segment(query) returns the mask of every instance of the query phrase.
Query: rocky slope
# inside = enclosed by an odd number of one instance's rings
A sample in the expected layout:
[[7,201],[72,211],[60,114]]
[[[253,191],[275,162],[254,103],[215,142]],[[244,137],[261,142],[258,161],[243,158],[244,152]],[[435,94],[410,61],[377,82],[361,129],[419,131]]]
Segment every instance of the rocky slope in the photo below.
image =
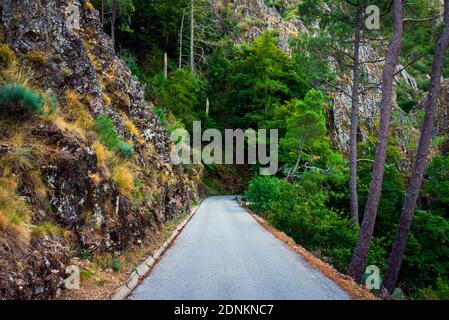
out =
[[[142,243],[149,233],[156,232],[166,220],[176,217],[187,210],[197,194],[195,184],[200,170],[171,166],[169,159],[170,143],[166,131],[144,98],[144,87],[134,78],[126,65],[115,55],[110,38],[102,32],[98,14],[88,2],[75,0],[0,0],[0,40],[3,57],[0,84],[20,82],[45,94],[53,96],[58,100],[59,110],[56,115],[18,121],[2,113],[0,133],[0,299],[41,299],[54,297],[63,286],[66,268],[73,256],[79,253],[93,255],[108,252],[117,257],[132,244]],[[134,156],[128,160],[100,145],[95,128],[95,119],[104,114],[112,120],[121,139],[133,146]],[[7,211],[7,198],[16,205],[11,212],[23,207],[23,219],[16,221]],[[74,8],[79,14],[79,26],[70,23]],[[28,75],[29,81],[23,82],[23,74]]]

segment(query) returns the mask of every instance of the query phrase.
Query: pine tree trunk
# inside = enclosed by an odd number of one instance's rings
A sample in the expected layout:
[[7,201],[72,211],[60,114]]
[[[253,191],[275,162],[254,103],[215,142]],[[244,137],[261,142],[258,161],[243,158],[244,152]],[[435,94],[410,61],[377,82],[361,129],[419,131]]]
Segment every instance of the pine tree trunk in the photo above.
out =
[[348,273],[356,282],[360,283],[363,275],[372,238],[381,193],[388,140],[388,133],[390,125],[391,115],[391,109],[394,75],[402,43],[403,29],[403,5],[402,0],[393,0],[394,24],[394,28],[393,37],[386,57],[382,80],[382,95],[380,111],[380,125],[374,165],[370,188],[359,237],[348,271]]
[[352,93],[351,121],[350,132],[350,179],[349,183],[350,199],[350,215],[351,219],[355,224],[359,225],[359,208],[358,203],[357,180],[357,144],[358,122],[359,92],[359,79],[360,75],[359,64],[360,40],[361,28],[361,11],[359,7],[358,9],[355,22],[354,45],[354,63]]
[[190,38],[191,36],[190,43],[190,59],[191,71],[194,72],[195,70],[194,51],[194,26],[195,22],[194,15],[194,5],[193,0],[191,0],[191,33]]
[[112,1],[111,12],[111,36],[113,48],[115,49],[115,26],[117,10],[117,5],[116,0],[114,0]]
[[421,186],[432,136],[433,125],[437,111],[437,103],[441,88],[441,77],[445,57],[445,53],[449,45],[449,0],[445,0],[444,5],[444,27],[443,32],[436,46],[433,63],[430,90],[425,104],[426,108],[425,116],[421,132],[420,140],[408,188],[406,197],[402,211],[395,242],[391,252],[387,269],[385,275],[383,284],[384,292],[392,293],[396,285],[400,270],[404,253],[406,248],[407,240],[416,207],[417,200]]

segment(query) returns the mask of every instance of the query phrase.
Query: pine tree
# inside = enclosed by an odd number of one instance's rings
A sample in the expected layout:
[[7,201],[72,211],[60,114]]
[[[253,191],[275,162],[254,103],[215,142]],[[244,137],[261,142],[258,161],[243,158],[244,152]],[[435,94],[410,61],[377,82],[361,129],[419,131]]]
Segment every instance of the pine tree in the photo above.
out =
[[389,50],[386,56],[382,79],[382,95],[380,115],[380,125],[373,172],[362,224],[357,244],[347,273],[357,282],[361,282],[370,247],[379,203],[385,166],[388,138],[388,133],[390,124],[392,103],[393,85],[394,77],[402,42],[403,30],[403,5],[402,0],[393,0],[393,9],[394,19],[393,34]]
[[433,124],[436,116],[437,108],[437,102],[441,89],[441,78],[445,54],[449,45],[449,0],[444,0],[444,28],[440,38],[436,46],[432,69],[430,89],[425,104],[426,111],[421,133],[420,140],[412,172],[412,176],[409,183],[406,199],[403,207],[396,238],[394,245],[391,252],[383,283],[383,287],[387,292],[392,293],[395,287],[399,274],[407,242],[409,232],[411,227],[417,200],[421,186],[430,144],[432,136]]

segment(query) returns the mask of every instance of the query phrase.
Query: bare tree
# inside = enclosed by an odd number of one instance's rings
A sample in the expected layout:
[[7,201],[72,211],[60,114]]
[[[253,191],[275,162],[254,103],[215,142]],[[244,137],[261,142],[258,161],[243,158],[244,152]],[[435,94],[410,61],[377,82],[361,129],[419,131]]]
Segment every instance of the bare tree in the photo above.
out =
[[180,70],[182,67],[182,62],[183,44],[183,34],[184,24],[185,14],[185,10],[184,8],[183,12],[180,29],[179,46],[179,59],[178,66]]
[[195,50],[194,45],[195,25],[194,8],[194,4],[193,0],[191,0],[191,12],[190,16],[191,20],[191,25],[190,44],[190,63],[191,71],[194,72],[195,70]]
[[433,126],[437,110],[437,102],[441,89],[441,76],[446,52],[449,45],[449,0],[444,0],[444,28],[441,36],[436,46],[433,63],[431,78],[431,83],[429,93],[425,103],[426,112],[421,132],[420,140],[408,188],[399,223],[396,239],[391,252],[383,284],[384,294],[391,293],[394,289],[396,285],[400,270],[404,253],[406,248],[408,235],[411,227],[417,200],[422,183],[423,177],[432,136]]
[[379,204],[383,179],[388,139],[388,133],[390,125],[394,75],[402,43],[403,29],[403,4],[402,0],[393,0],[393,10],[394,16],[393,35],[388,53],[386,57],[382,78],[382,95],[380,113],[380,128],[379,128],[374,167],[367,201],[358,241],[348,270],[348,274],[360,283],[362,278],[371,242]]

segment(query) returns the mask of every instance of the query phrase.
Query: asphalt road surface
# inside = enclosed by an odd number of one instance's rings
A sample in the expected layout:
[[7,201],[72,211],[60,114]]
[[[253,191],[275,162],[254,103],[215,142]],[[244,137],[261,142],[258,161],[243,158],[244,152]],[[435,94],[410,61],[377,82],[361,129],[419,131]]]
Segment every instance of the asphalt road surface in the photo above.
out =
[[349,299],[348,295],[336,284],[327,278],[319,271],[314,269],[300,256],[262,227],[235,201],[235,197],[210,197],[204,201],[195,215],[141,285],[130,295],[129,299],[140,300],[307,300],[315,299],[322,300],[336,300]]

